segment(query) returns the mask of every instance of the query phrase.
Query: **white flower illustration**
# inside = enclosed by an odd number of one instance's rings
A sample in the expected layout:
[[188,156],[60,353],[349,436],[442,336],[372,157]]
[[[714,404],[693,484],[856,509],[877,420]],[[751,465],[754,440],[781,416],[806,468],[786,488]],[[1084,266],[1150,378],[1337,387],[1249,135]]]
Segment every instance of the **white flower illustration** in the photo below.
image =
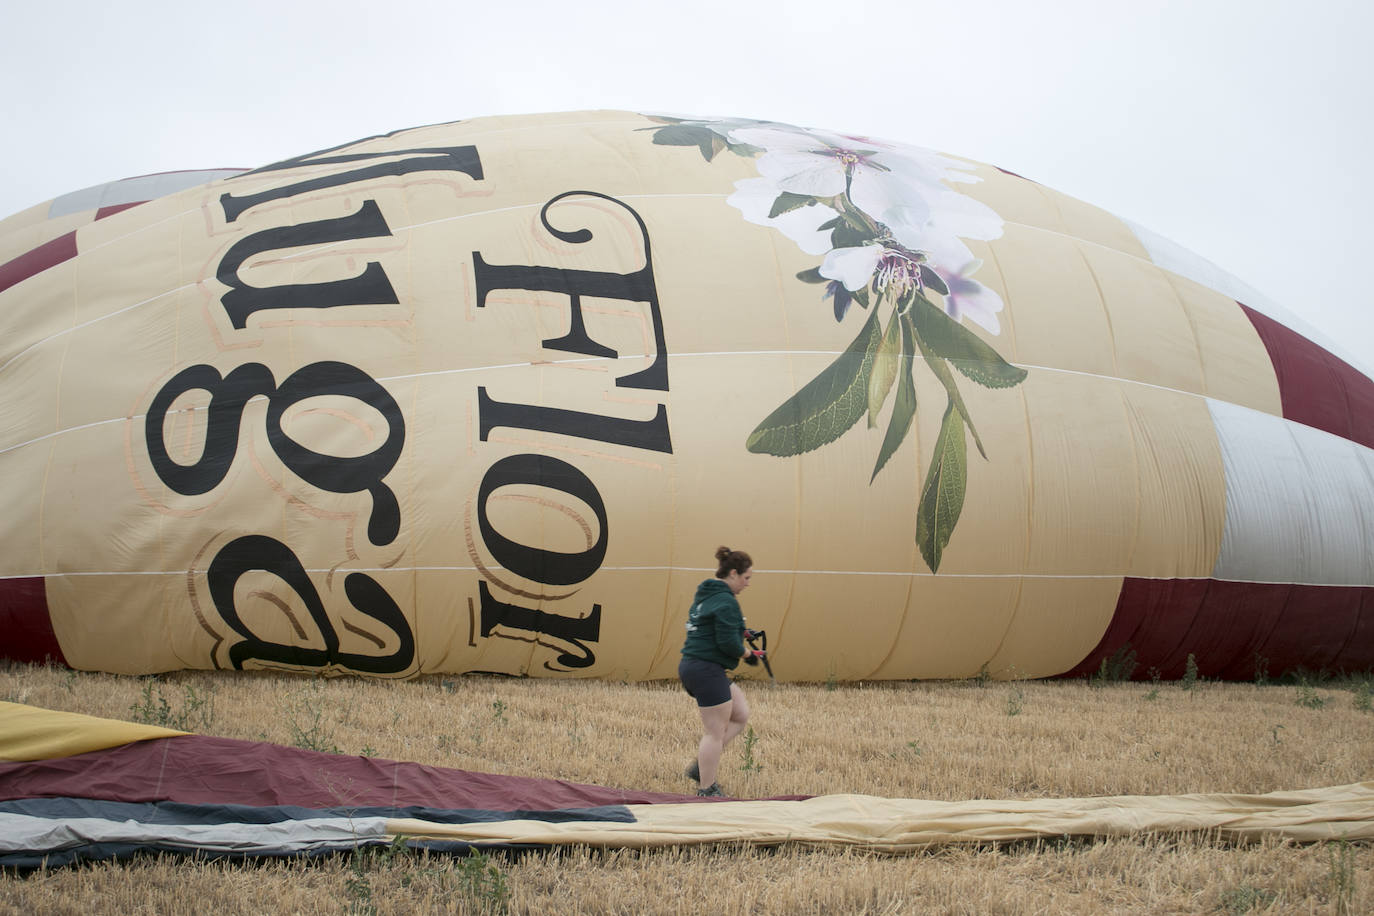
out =
[[944,299],[945,310],[956,322],[965,316],[994,335],[1000,334],[1000,323],[997,315],[1003,308],[1003,302],[996,292],[980,283],[968,278],[981,267],[981,261],[975,260],[966,264],[957,271],[952,273],[936,267],[936,271],[950,290]]
[[782,189],[768,178],[742,179],[735,184],[736,190],[726,201],[739,210],[747,221],[776,229],[793,241],[807,254],[822,255],[831,249],[830,230],[819,228],[839,215],[834,209],[819,203],[799,207],[774,217],[769,215]]
[[[761,178],[742,180],[729,200],[749,221],[777,228],[811,254],[823,254],[832,250],[821,227],[838,215],[838,211],[819,203],[770,217],[774,202],[784,193],[838,203],[840,198],[883,228],[898,247],[923,254],[932,267],[940,267],[955,275],[975,258],[962,239],[990,240],[1001,236],[1003,221],[994,211],[974,199],[951,189],[945,182],[974,182],[980,180],[957,161],[934,152],[867,139],[777,126],[749,126],[729,130],[729,140],[764,150],[756,163]],[[874,271],[882,260],[881,254],[865,251],[839,256],[845,267],[845,286],[852,291],[863,286],[857,279],[858,265],[871,262]],[[823,269],[821,274],[839,280]]]
[[822,276],[840,282],[848,291],[855,292],[876,280],[875,286],[898,297],[919,284],[919,261],[908,252],[874,243],[869,245],[833,249],[827,253],[819,271]]
[[1004,303],[998,294],[972,277],[983,266],[964,241],[1000,238],[1004,222],[993,210],[951,185],[982,180],[970,171],[975,167],[936,153],[869,139],[801,129],[771,122],[659,120],[654,143],[695,148],[708,163],[724,150],[755,161],[758,177],[739,180],[728,200],[749,222],[778,230],[822,263],[795,275],[803,282],[823,285],[821,296],[841,323],[854,304],[869,312],[852,343],[812,379],[761,420],[745,441],[749,452],[788,458],[827,446],[867,417],[870,428],[884,416],[888,427],[879,445],[869,482],[894,458],[914,427],[917,411],[914,374],[920,365],[934,374],[948,396],[916,511],[915,540],[928,567],[936,573],[956,527],[968,484],[965,437],[971,434],[979,453],[988,458],[956,383],[956,377],[993,390],[1022,384],[1028,371],[1009,362],[965,324],[963,319],[996,336]]

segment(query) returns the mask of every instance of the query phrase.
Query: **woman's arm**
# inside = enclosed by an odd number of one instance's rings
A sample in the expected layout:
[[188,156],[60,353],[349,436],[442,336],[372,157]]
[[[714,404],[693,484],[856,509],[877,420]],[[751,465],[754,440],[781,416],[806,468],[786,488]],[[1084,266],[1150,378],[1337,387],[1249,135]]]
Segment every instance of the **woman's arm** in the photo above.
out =
[[744,620],[738,601],[731,595],[722,601],[721,606],[715,615],[715,638],[718,649],[723,653],[733,658],[739,658],[745,654],[745,647],[743,638]]

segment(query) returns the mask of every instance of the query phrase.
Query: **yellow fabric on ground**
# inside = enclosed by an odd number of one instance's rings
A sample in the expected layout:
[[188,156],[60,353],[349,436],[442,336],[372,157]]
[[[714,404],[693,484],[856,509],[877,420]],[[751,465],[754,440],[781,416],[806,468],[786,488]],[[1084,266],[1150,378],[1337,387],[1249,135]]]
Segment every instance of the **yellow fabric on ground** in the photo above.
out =
[[447,825],[412,819],[388,820],[389,834],[463,841],[637,848],[723,842],[856,846],[876,851],[909,852],[944,844],[1012,841],[1067,836],[1123,836],[1132,834],[1211,831],[1230,840],[1251,840],[1267,836],[1303,842],[1374,839],[1374,781],[1349,785],[1260,795],[1210,794],[942,802],[853,795],[822,796],[802,801],[748,801],[628,806],[636,823],[511,821]]
[[183,735],[188,733],[166,728],[38,708],[0,700],[0,760],[25,761],[64,757],[155,738]]

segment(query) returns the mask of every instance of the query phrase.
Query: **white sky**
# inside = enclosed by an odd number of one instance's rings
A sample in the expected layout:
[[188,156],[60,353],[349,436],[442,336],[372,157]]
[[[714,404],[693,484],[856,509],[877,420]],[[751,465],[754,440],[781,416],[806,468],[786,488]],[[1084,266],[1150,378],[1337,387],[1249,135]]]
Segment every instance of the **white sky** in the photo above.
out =
[[1041,0],[706,0],[670,5],[647,0],[499,0],[495,2],[396,0],[248,0],[210,5],[186,0],[50,1],[7,8],[0,43],[6,141],[0,154],[0,216],[99,182],[160,171],[262,164],[389,130],[485,115],[604,108],[763,118],[905,141],[1000,166],[1133,220],[1215,262],[1328,334],[1366,366],[1374,365],[1374,317],[1364,275],[1373,240],[1374,168],[1367,161],[1374,122],[1374,5],[1365,0]]

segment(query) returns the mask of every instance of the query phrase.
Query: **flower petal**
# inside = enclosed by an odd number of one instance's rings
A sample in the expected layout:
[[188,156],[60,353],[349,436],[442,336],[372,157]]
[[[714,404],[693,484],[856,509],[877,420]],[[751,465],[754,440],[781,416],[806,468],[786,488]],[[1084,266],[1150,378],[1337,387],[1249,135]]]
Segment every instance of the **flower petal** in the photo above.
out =
[[774,217],[769,215],[782,189],[764,177],[736,181],[736,191],[726,200],[730,205],[739,209],[746,220],[752,223],[776,229],[793,241],[806,253],[814,255],[824,254],[831,249],[830,231],[819,228],[839,215],[836,211],[824,204],[814,204],[800,207]]
[[973,261],[967,264],[958,272],[937,271],[950,290],[945,299],[945,309],[952,318],[959,320],[965,317],[993,334],[1000,334],[1000,323],[996,314],[1004,308],[1004,303],[995,291],[968,277],[982,262]]
[[931,218],[931,211],[925,197],[916,189],[910,186],[899,176],[861,165],[855,168],[850,187],[850,200],[862,211],[891,228],[894,222],[922,224]]
[[822,197],[832,197],[845,191],[845,175],[843,165],[834,157],[807,151],[769,151],[759,158],[757,165],[759,173],[773,181],[782,189],[794,193]]
[[731,130],[729,136],[732,141],[771,150],[801,152],[814,150],[829,145],[822,141],[811,132],[800,128],[774,127],[745,127]]
[[839,281],[848,290],[852,292],[861,289],[869,283],[883,255],[883,246],[876,244],[859,247],[836,248],[827,253],[819,271],[822,276]]

